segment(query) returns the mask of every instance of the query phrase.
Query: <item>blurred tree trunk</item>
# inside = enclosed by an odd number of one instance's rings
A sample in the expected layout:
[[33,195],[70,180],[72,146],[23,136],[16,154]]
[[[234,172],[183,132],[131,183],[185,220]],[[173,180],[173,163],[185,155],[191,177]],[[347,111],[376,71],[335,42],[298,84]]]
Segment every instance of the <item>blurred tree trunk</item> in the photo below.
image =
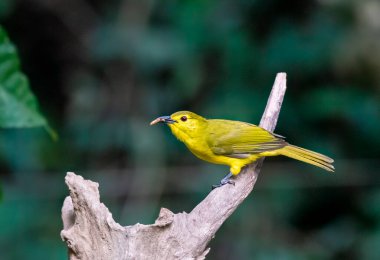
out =
[[[98,184],[69,172],[65,179],[71,195],[65,199],[62,211],[63,229],[61,233],[62,239],[66,242],[69,249],[69,259],[76,259],[204,259],[210,249],[206,247],[225,220],[227,219],[251,192],[257,179],[263,160],[263,159],[245,168],[243,172],[236,177],[235,185],[226,185],[214,190],[189,213],[172,213],[169,209],[162,208],[158,217],[154,224],[150,225],[137,224],[124,227],[114,221],[108,209],[100,200],[98,188]],[[286,88],[286,73],[278,73],[264,113],[259,125],[272,133],[276,125]]]

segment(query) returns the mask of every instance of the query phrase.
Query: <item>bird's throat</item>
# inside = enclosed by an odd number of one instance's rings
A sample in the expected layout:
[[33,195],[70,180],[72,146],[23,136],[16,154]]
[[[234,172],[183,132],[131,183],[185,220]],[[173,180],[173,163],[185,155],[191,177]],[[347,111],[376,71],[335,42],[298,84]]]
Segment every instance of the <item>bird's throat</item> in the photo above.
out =
[[176,124],[169,124],[171,125],[167,125],[169,126],[171,130],[173,135],[179,140],[182,142],[186,143],[186,140],[188,140],[189,136],[175,125]]

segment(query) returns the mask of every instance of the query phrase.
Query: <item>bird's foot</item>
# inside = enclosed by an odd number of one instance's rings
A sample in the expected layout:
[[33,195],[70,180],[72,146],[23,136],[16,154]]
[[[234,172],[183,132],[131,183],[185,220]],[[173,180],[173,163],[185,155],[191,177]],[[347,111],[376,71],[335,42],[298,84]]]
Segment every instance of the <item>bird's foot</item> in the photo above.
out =
[[230,173],[226,175],[220,182],[220,184],[214,185],[213,184],[212,189],[218,188],[223,186],[227,184],[230,184],[235,185],[235,183],[232,179],[231,181],[232,174]]

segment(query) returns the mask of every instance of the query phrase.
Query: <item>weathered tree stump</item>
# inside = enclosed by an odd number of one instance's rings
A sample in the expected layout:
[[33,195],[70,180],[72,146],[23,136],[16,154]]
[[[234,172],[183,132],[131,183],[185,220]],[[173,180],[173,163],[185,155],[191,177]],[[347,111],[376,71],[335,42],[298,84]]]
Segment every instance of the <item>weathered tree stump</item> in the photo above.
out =
[[[158,217],[154,224],[150,225],[137,224],[124,227],[114,221],[108,209],[100,200],[98,184],[89,180],[85,180],[80,176],[68,172],[65,180],[71,195],[65,198],[62,210],[63,229],[61,233],[62,239],[67,243],[70,259],[163,259],[204,259],[210,249],[207,246],[219,228],[251,192],[257,179],[263,160],[261,159],[255,163],[246,167],[235,179],[235,185],[227,185],[214,190],[189,213],[172,213],[169,209],[162,208]],[[272,132],[275,128],[286,89],[286,73],[278,73],[259,126]]]

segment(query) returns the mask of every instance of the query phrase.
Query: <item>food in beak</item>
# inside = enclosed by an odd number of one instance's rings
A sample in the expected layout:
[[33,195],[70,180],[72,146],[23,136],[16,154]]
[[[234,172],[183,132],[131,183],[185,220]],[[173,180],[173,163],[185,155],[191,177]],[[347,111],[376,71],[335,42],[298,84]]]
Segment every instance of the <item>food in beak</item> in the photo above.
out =
[[150,123],[151,126],[160,122],[164,122],[165,121],[162,117],[158,117],[160,118],[157,118],[151,122]]
[[169,124],[177,122],[170,117],[171,116],[162,116],[154,120],[149,124],[152,125],[153,125],[161,122]]

